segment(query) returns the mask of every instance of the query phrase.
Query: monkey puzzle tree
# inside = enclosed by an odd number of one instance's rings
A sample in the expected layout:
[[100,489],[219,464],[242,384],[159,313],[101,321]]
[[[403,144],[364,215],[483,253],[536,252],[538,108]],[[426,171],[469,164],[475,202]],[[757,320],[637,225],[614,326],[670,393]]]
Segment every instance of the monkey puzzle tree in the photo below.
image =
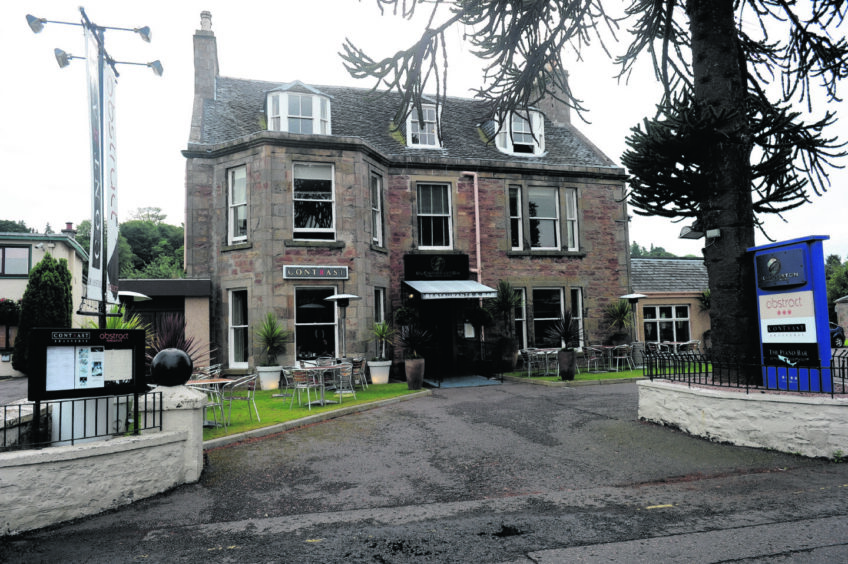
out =
[[545,95],[553,96],[581,114],[586,108],[568,83],[563,57],[570,52],[578,61],[583,50],[593,48],[608,50],[624,22],[630,24],[631,39],[624,54],[616,58],[622,78],[630,76],[639,58],[649,56],[663,91],[656,113],[632,131],[623,161],[630,171],[630,204],[638,214],[696,219],[702,231],[720,235],[709,238],[703,252],[710,280],[713,353],[722,357],[748,357],[756,354],[756,323],[752,260],[748,255],[761,214],[778,213],[798,207],[829,187],[827,168],[845,154],[840,143],[825,133],[836,120],[832,111],[806,123],[792,102],[813,108],[814,102],[838,101],[837,85],[848,73],[848,42],[835,33],[847,10],[842,0],[633,0],[623,15],[612,14],[619,4],[606,0],[453,0],[433,3],[429,0],[376,0],[378,6],[410,19],[421,6],[432,6],[427,27],[413,46],[377,61],[347,40],[341,55],[352,77],[376,79],[375,87],[399,91],[403,99],[393,123],[402,123],[412,110],[421,114],[424,88],[433,88],[439,104],[444,100],[447,74],[446,30],[462,25],[473,53],[487,62],[477,96],[485,102],[488,117],[502,125],[506,116],[538,104]]

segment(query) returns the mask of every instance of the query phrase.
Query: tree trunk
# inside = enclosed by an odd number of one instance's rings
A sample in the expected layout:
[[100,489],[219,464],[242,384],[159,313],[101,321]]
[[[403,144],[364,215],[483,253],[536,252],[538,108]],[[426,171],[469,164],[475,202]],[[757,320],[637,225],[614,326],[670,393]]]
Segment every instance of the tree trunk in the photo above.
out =
[[754,283],[753,260],[746,250],[754,245],[754,221],[750,177],[750,156],[752,147],[745,109],[747,87],[745,62],[740,50],[734,15],[734,0],[687,0],[687,11],[690,23],[695,104],[706,114],[723,116],[712,131],[706,132],[702,163],[703,185],[700,204],[700,222],[703,230],[719,230],[719,237],[707,238],[703,250],[711,295],[710,317],[711,321],[713,358],[717,360],[752,358],[757,354],[758,331]]

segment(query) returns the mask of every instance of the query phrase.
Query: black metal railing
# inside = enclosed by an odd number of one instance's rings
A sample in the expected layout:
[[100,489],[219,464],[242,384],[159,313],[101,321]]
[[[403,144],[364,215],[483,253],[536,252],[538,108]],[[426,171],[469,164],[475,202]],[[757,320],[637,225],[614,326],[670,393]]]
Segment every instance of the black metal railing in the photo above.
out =
[[135,394],[87,398],[26,402],[0,406],[0,451],[20,449],[34,449],[52,446],[66,445],[110,436],[137,435],[142,431],[162,430],[162,392],[153,392],[143,395]]
[[643,373],[648,378],[674,381],[697,385],[743,389],[747,392],[761,390],[790,391],[834,396],[848,394],[848,349],[838,349],[832,358],[830,366],[821,365],[802,367],[791,367],[784,365],[765,365],[758,360],[719,359],[699,353],[646,351]]

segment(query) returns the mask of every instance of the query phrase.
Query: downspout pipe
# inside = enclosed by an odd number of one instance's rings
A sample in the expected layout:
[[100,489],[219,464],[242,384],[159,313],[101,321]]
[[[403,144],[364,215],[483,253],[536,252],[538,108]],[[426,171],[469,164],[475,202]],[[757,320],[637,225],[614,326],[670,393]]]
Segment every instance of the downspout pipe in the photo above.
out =
[[479,211],[479,189],[478,176],[476,172],[465,171],[461,173],[464,176],[468,176],[473,178],[474,206],[475,239],[476,261],[476,268],[471,270],[476,273],[478,283],[482,283],[482,271],[481,248],[480,220]]

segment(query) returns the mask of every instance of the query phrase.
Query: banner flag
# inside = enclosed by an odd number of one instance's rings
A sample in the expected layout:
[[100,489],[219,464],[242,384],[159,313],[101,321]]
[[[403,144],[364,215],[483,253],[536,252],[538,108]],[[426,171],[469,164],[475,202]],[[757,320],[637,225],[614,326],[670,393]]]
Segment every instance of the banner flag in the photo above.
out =
[[116,89],[117,81],[114,70],[111,65],[104,64],[102,81],[103,95],[103,106],[102,110],[103,126],[103,155],[105,159],[103,170],[104,177],[102,183],[106,207],[105,223],[106,229],[106,254],[107,287],[106,298],[108,303],[118,304],[119,257],[118,252],[118,237],[119,233],[116,150]]
[[85,294],[87,299],[102,301],[102,283],[104,274],[103,231],[104,227],[102,213],[102,155],[100,91],[100,80],[101,76],[99,50],[97,40],[90,29],[85,25],[84,31],[86,50],[86,59],[90,128],[92,198],[90,246],[88,274]]

